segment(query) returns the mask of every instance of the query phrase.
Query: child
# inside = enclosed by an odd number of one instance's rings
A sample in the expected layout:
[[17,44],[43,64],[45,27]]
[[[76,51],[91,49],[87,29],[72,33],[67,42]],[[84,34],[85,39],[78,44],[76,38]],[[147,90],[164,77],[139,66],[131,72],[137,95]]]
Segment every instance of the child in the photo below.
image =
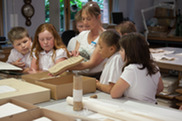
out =
[[119,42],[120,46],[120,51],[124,64],[120,78],[113,87],[110,93],[113,99],[114,98],[118,98],[123,96],[135,99],[152,103],[156,103],[156,99],[155,98],[156,94],[157,94],[163,90],[163,85],[160,73],[158,68],[155,64],[151,57],[151,56],[147,42],[145,40],[144,36],[138,33],[129,33],[129,34],[122,36],[122,37]]
[[119,78],[121,74],[122,71],[121,71],[123,63],[121,56],[119,52],[120,48],[119,43],[120,36],[116,31],[112,30],[106,30],[108,31],[104,31],[100,36],[98,44],[100,48],[100,52],[103,57],[104,58],[108,58],[107,63],[105,65],[100,78],[100,83],[98,80],[96,84],[96,85],[98,89],[104,92],[109,93],[110,93],[110,91],[113,86]]
[[134,23],[130,21],[124,21],[120,23],[120,24],[115,27],[116,31],[118,31],[119,32],[121,36],[127,34],[127,33],[136,32],[136,27]]
[[10,30],[8,34],[8,37],[11,42],[13,46],[13,49],[12,49],[8,58],[7,62],[19,67],[23,69],[23,72],[27,72],[29,70],[31,62],[30,52],[31,46],[31,38],[29,36],[28,32],[25,28],[18,26],[19,27],[15,27]]
[[35,34],[33,43],[31,53],[32,57],[33,56],[31,64],[31,68],[33,70],[29,72],[31,73],[34,73],[38,71],[46,71],[55,64],[68,58],[68,52],[59,35],[55,28],[52,24],[44,23],[45,24],[41,24],[37,29]]
[[[82,11],[78,11],[75,16],[75,22],[76,28],[75,26],[77,33],[78,34],[86,29],[85,28],[83,21],[82,23],[81,12]],[[73,51],[75,49],[76,43],[78,39],[78,36],[76,36],[72,38],[71,39],[69,42],[67,47],[68,51]]]

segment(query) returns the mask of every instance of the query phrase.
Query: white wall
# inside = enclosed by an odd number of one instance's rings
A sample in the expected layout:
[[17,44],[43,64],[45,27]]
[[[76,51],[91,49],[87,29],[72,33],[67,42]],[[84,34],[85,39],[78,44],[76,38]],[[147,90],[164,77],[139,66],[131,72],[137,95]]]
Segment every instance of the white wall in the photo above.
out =
[[[129,19],[133,21],[134,22],[135,22],[137,29],[139,32],[143,32],[144,30],[143,20],[141,14],[141,9],[145,9],[150,7],[154,5],[152,4],[157,0],[113,0],[113,11],[116,12],[123,12],[124,18],[129,17]],[[176,8],[178,9],[179,7],[181,10],[181,14],[182,12],[182,0],[177,0]]]
[[[7,3],[3,5],[6,5],[4,9],[7,11],[6,14],[6,18],[3,19],[5,20],[7,24],[4,26],[6,27],[5,31],[5,35],[7,38],[7,34],[13,26],[21,26],[25,27],[28,31],[31,37],[33,37],[36,29],[39,25],[45,22],[45,5],[44,0],[32,0],[31,4],[32,4],[35,10],[35,12],[32,18],[31,17],[31,22],[32,22],[31,26],[26,26],[25,21],[26,20],[22,14],[21,11],[21,9],[24,4],[24,0],[3,0],[4,4],[5,2]],[[9,17],[12,16],[15,15],[14,17]]]

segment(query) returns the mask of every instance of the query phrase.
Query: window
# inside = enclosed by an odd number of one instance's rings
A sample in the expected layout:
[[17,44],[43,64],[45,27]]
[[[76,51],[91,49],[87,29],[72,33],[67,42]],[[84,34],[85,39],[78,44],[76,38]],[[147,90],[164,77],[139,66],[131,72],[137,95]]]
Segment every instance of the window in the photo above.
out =
[[[88,0],[70,0],[69,6],[70,4],[70,9],[68,13],[70,12],[70,16],[69,19],[70,17],[69,25],[73,25],[71,24],[77,11],[79,11],[86,2],[88,2]],[[101,9],[102,18],[102,22],[105,23],[109,23],[108,20],[108,3],[107,1],[109,0],[93,0],[93,1],[97,2]],[[68,22],[67,20],[64,24],[66,14],[65,16],[64,14],[64,8],[66,5],[65,6],[66,1],[65,0],[61,0],[59,1],[60,3],[60,16],[59,14],[60,18],[60,31],[62,31],[66,30],[65,23]],[[45,22],[50,22],[49,11],[49,0],[45,0]],[[68,28],[70,29],[73,27],[71,26]]]

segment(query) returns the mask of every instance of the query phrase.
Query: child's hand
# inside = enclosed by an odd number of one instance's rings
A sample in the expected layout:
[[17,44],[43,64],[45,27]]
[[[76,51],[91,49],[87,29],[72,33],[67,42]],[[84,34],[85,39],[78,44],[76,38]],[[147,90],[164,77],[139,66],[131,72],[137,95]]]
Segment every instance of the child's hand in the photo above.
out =
[[29,72],[31,69],[27,67],[28,68],[24,68],[23,71],[23,73],[29,73]]
[[100,84],[99,80],[96,80],[96,88],[99,89],[100,85]]
[[21,62],[21,58],[19,58],[19,59],[11,63],[12,64],[21,68],[25,67],[25,63],[23,62]]
[[34,68],[30,68],[32,69],[29,69],[28,73],[30,74],[37,73],[37,72]]

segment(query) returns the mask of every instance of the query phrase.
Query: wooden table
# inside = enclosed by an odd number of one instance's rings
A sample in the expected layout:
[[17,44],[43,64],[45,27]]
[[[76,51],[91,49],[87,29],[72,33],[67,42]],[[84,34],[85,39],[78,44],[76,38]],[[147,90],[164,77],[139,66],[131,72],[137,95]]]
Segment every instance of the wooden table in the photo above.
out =
[[179,46],[177,45],[181,45],[182,47],[182,37],[172,36],[171,37],[169,36],[160,37],[156,36],[148,36],[148,39],[149,43],[154,43],[152,42],[157,43],[163,43],[166,45],[164,46],[169,46],[169,44],[173,44]]
[[182,55],[178,55],[176,54],[182,53],[182,48],[168,47],[163,47],[158,49],[161,49],[169,51],[175,51],[173,53],[165,55],[169,57],[173,57],[176,58],[172,61],[162,60],[156,60],[157,64],[160,68],[169,69],[180,71],[182,71]]
[[[173,70],[179,71],[178,77],[179,79],[180,80],[182,76],[181,77],[182,73],[182,48],[168,47],[163,47],[161,48],[157,48],[160,49],[170,51],[174,51],[173,53],[165,55],[166,56],[170,57],[174,57],[175,59],[171,61],[167,60],[155,60],[157,64],[159,67],[159,68]],[[154,58],[156,58],[154,57],[158,54],[154,55],[156,54],[152,54]],[[176,55],[179,54],[180,54],[181,52],[181,55]]]

